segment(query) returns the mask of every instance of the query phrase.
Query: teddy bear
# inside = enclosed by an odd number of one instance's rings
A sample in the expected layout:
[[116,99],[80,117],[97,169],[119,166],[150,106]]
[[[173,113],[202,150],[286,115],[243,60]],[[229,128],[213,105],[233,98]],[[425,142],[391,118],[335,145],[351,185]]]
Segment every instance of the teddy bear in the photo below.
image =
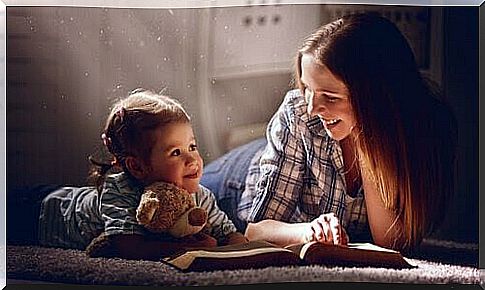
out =
[[207,222],[207,212],[202,208],[196,206],[190,193],[185,190],[170,183],[162,182],[155,182],[145,188],[136,212],[136,217],[139,223],[152,232],[157,233],[167,232],[174,237],[179,238],[197,233],[203,229]]
[[[196,206],[191,194],[185,190],[170,183],[162,182],[156,182],[144,188],[140,202],[136,211],[136,215],[137,221],[152,233],[167,233],[176,238],[180,238],[200,232],[206,226],[208,217],[205,209]],[[99,236],[92,240],[86,249],[86,254],[91,257],[114,257],[118,255],[112,245],[110,237],[103,232]]]

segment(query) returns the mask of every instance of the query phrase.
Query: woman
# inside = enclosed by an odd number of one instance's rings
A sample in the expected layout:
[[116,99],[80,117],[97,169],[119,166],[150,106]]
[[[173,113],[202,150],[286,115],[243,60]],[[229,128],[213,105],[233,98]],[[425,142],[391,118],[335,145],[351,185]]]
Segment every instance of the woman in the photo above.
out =
[[[236,196],[239,215],[248,222],[246,236],[250,239],[264,239],[283,245],[312,240],[345,245],[348,240],[370,240],[381,246],[402,250],[411,250],[440,223],[453,190],[456,125],[450,110],[440,102],[420,74],[412,50],[404,37],[393,23],[375,14],[356,14],[349,15],[323,26],[307,38],[297,54],[295,78],[298,88],[287,93],[281,105],[268,124],[265,149],[256,150],[251,145],[227,154],[231,156],[246,156],[242,151],[251,149],[255,154],[251,155],[244,188],[236,192],[243,197]],[[234,163],[241,168],[242,161],[225,156],[206,167],[206,175],[200,182],[222,197],[226,195],[224,186],[214,186],[221,172],[232,172],[231,167]],[[225,174],[219,184],[226,185],[232,176]],[[255,146],[263,147],[258,140]]]

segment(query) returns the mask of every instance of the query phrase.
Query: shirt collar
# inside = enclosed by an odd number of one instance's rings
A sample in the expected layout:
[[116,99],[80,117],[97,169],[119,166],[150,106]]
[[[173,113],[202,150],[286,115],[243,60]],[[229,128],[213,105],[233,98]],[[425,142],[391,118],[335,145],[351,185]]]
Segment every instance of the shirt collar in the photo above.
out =
[[301,113],[300,118],[305,123],[309,130],[312,135],[318,136],[325,139],[327,146],[326,150],[328,155],[332,160],[337,171],[342,174],[344,169],[343,162],[343,157],[342,150],[340,146],[339,142],[329,137],[325,130],[324,126],[321,120],[318,116],[310,116],[307,111],[307,105],[303,98],[296,106]]

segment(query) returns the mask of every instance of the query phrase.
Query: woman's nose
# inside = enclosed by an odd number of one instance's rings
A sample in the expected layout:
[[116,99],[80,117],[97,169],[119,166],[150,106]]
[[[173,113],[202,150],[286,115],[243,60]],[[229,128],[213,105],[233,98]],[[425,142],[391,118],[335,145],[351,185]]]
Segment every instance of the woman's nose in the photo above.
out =
[[307,113],[312,117],[313,117],[320,114],[324,110],[323,105],[316,100],[315,99],[314,93],[311,91],[307,91],[304,93],[306,93],[305,97],[307,104]]
[[308,101],[308,106],[307,111],[310,116],[313,117],[317,115],[321,115],[325,108],[322,104],[314,102],[313,98],[312,100],[311,98],[309,102]]

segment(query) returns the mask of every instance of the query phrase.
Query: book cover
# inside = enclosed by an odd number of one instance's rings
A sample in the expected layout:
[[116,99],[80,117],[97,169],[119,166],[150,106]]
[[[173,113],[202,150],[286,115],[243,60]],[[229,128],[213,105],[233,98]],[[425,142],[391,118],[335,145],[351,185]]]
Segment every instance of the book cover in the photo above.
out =
[[282,247],[263,241],[252,241],[246,244],[233,245],[184,251],[163,259],[162,261],[182,271],[201,271],[239,269],[262,268],[272,266],[305,265],[315,264],[333,266],[367,266],[391,268],[411,268],[416,266],[411,263],[398,252],[367,243],[351,243],[347,246],[328,245],[317,242],[312,242]]

